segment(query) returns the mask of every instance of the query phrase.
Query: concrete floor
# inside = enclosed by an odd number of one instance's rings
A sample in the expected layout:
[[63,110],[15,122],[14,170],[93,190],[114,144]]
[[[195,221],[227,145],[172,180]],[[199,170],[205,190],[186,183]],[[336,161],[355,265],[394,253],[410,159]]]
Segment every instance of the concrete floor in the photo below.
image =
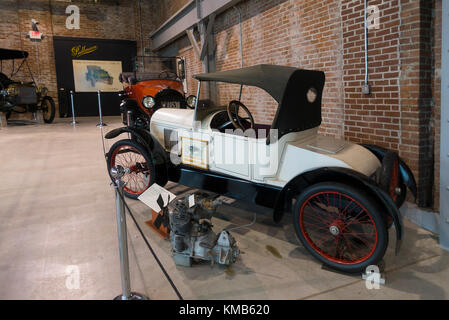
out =
[[[80,118],[77,127],[72,129],[68,119],[58,119],[54,125],[17,126],[0,129],[0,264],[0,299],[111,299],[121,292],[114,197],[103,156],[99,129],[94,126],[99,121],[94,118]],[[288,215],[280,226],[273,225],[270,210],[239,203],[222,206],[213,221],[216,228],[247,223],[252,220],[254,210],[258,212],[257,224],[248,229],[242,229],[233,233],[242,252],[236,264],[230,269],[200,265],[189,268],[175,266],[171,257],[169,243],[150,231],[143,223],[150,218],[150,210],[138,201],[128,200],[130,205],[156,252],[185,299],[449,299],[449,253],[439,248],[436,236],[405,221],[405,239],[399,256],[394,255],[394,229],[390,234],[390,245],[386,257],[386,284],[377,289],[368,290],[359,276],[349,276],[322,269],[320,264],[299,244]],[[176,299],[175,295],[144,243],[131,219],[128,219],[132,289],[145,294],[152,299]],[[119,117],[105,119],[108,124],[105,131],[120,126]],[[178,194],[190,190],[170,183],[167,188]],[[75,284],[79,270],[79,289]],[[275,255],[266,246],[275,247]]]

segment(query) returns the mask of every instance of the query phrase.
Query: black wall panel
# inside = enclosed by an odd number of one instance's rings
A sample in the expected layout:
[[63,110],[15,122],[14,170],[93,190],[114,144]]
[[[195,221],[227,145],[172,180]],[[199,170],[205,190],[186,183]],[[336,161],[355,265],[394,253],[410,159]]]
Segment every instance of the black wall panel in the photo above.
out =
[[[85,60],[101,60],[122,61],[122,72],[133,71],[132,58],[136,56],[137,50],[136,41],[81,38],[60,37],[56,36],[53,39],[55,56],[57,83],[59,95],[59,111],[61,117],[71,116],[71,108],[69,92],[71,90],[75,91],[72,60],[74,59]],[[96,92],[74,92],[75,112],[76,116],[98,116],[98,101]],[[117,93],[113,92],[102,92],[101,97],[103,115],[120,115],[119,106],[120,100]],[[75,58],[72,55],[72,48],[80,45],[89,48],[93,46],[98,48],[94,51]]]

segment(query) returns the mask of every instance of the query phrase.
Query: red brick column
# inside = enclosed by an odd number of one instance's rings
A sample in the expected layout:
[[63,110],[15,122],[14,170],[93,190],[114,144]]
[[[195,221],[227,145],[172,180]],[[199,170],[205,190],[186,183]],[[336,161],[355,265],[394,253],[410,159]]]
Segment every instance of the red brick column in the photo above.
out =
[[431,44],[431,13],[433,1],[417,0],[401,0],[400,52],[401,70],[400,84],[401,90],[401,144],[399,150],[401,155],[407,159],[415,173],[418,184],[418,204],[425,207],[432,206],[433,202],[432,196],[434,169],[433,165],[434,159],[433,149],[434,137],[432,107],[431,75],[433,62]]

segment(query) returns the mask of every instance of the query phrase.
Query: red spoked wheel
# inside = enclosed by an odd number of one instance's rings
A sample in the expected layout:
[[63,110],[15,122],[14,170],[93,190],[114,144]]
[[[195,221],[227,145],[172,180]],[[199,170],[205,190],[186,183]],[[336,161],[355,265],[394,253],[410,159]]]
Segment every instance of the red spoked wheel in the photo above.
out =
[[299,238],[308,251],[312,253],[316,258],[328,266],[344,272],[362,272],[370,265],[377,264],[382,258],[385,253],[388,243],[388,234],[385,222],[374,201],[363,192],[352,187],[336,183],[320,183],[307,188],[297,199],[294,211],[294,221],[295,229]]
[[150,155],[143,146],[131,140],[120,140],[111,147],[108,156],[108,169],[109,173],[111,168],[116,165],[122,166],[126,172],[122,179],[125,183],[124,190],[125,195],[130,198],[135,199],[139,196],[154,183],[154,178],[155,174],[153,161]]

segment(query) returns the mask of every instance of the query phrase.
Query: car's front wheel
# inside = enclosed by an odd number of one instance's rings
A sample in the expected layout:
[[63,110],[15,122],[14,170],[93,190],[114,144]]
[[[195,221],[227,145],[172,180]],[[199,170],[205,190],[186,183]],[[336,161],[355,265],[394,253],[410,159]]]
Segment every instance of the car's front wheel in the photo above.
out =
[[131,140],[126,139],[124,140],[120,140],[113,144],[108,153],[108,171],[110,174],[110,169],[115,166],[118,165],[122,166],[126,172],[122,179],[125,184],[124,189],[124,193],[128,198],[136,199],[155,182],[155,170],[152,158],[145,148],[139,144]]
[[43,119],[45,123],[52,123],[55,117],[55,105],[54,101],[51,97],[47,96],[45,96],[42,100],[41,104],[41,108],[43,113]]
[[368,266],[378,264],[384,255],[388,244],[388,232],[381,212],[375,201],[366,193],[350,186],[338,183],[329,182],[316,184],[307,188],[297,197],[293,215],[295,230],[301,242],[310,253],[321,262],[332,268],[348,273],[364,272]]

